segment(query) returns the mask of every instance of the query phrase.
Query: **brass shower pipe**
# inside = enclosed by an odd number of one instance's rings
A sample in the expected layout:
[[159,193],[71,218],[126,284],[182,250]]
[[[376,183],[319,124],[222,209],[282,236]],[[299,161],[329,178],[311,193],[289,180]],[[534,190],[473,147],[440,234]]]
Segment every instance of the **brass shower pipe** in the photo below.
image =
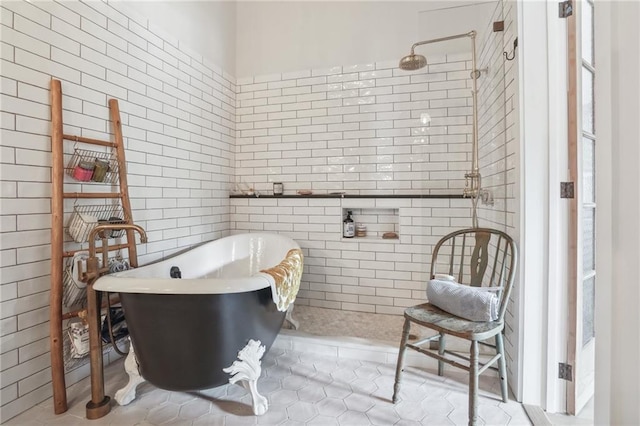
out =
[[[88,239],[89,243],[89,257],[87,261],[87,271],[81,274],[81,280],[87,283],[87,316],[90,323],[89,330],[90,358],[91,386],[91,399],[86,405],[86,418],[92,420],[105,416],[110,410],[110,397],[105,395],[104,385],[102,343],[100,333],[101,325],[100,318],[101,296],[93,288],[93,284],[100,275],[108,271],[108,250],[103,249],[109,244],[105,231],[109,232],[115,230],[137,231],[140,235],[141,243],[147,243],[147,235],[144,229],[138,225],[132,224],[102,224],[96,226],[90,231]],[[96,243],[96,236],[101,237],[103,247],[102,254],[102,268],[99,267],[99,261],[97,256]],[[135,240],[130,242],[135,245]]]
[[466,33],[417,42],[412,45],[410,54],[402,58],[399,63],[399,67],[404,70],[416,70],[422,68],[427,65],[427,61],[424,55],[415,55],[415,48],[419,46],[429,44],[470,37],[472,48],[472,70],[470,74],[472,81],[472,112],[473,116],[472,135],[472,163],[470,172],[465,173],[465,188],[463,192],[463,196],[472,198],[473,211],[473,215],[472,219],[474,227],[478,227],[477,210],[477,205],[478,199],[481,193],[481,176],[479,171],[478,160],[479,155],[478,132],[477,91],[477,80],[480,76],[480,72],[476,66],[476,31],[473,30]]

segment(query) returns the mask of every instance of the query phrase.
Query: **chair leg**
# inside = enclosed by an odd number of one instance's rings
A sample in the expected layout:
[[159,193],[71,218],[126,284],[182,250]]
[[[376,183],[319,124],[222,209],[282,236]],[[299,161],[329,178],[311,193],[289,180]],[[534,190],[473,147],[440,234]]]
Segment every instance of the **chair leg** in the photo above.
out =
[[395,378],[394,386],[394,390],[393,394],[392,401],[395,405],[399,394],[401,375],[403,369],[404,359],[406,349],[406,345],[408,340],[411,322],[407,319],[405,319],[401,341],[399,349]]
[[[444,333],[440,333],[439,337],[438,346],[438,354],[443,357],[445,350],[445,337]],[[444,370],[444,362],[439,360],[438,363],[438,375],[442,377]]]
[[477,422],[477,413],[478,391],[478,341],[472,340],[470,347],[470,356],[469,397],[468,410],[469,422],[469,426],[475,426]]
[[502,333],[498,333],[495,337],[496,347],[497,352],[500,354],[500,358],[498,360],[498,366],[500,382],[502,398],[503,402],[508,402],[508,389],[507,382],[506,361],[504,349],[503,337]]

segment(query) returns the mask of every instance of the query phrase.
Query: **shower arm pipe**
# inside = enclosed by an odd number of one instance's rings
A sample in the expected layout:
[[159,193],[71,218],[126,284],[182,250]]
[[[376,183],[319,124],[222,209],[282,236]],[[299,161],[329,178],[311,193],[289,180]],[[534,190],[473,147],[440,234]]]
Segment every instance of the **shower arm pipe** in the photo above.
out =
[[472,226],[478,227],[477,206],[478,198],[481,192],[481,176],[479,170],[479,154],[477,98],[477,80],[480,74],[476,65],[476,45],[475,40],[477,32],[473,30],[469,32],[440,38],[422,41],[413,44],[411,48],[411,55],[415,54],[414,49],[421,45],[436,43],[468,37],[471,39],[472,49],[472,70],[471,74],[472,82],[472,158],[471,172],[465,173],[465,178],[470,184],[463,190],[463,197],[472,197]]
[[479,191],[478,143],[478,128],[477,105],[477,84],[478,72],[476,66],[476,47],[475,40],[477,32],[473,30],[466,33],[459,34],[445,37],[421,41],[414,43],[411,48],[411,54],[413,54],[416,47],[423,45],[447,41],[457,39],[465,38],[467,37],[471,39],[472,47],[472,97],[473,109],[472,160],[471,172],[466,174],[466,177],[471,178],[471,186],[470,191],[472,196]]
[[474,31],[469,31],[471,32],[456,35],[439,38],[422,41],[414,43],[411,48],[411,52],[413,55],[415,47],[422,45],[436,43],[446,41],[463,38],[468,37],[475,38],[476,32]]

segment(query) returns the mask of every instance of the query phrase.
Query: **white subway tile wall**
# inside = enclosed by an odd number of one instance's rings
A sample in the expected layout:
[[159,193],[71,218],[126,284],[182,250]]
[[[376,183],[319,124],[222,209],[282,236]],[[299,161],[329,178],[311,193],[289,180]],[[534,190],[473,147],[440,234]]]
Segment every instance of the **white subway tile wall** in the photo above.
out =
[[[50,185],[51,163],[49,86],[51,78],[62,79],[64,132],[89,137],[111,139],[107,98],[119,99],[127,159],[127,165],[134,221],[148,230],[149,243],[138,247],[139,261],[144,264],[229,233],[229,185],[234,174],[236,107],[234,79],[187,48],[116,3],[96,2],[42,2],[8,1],[1,3],[2,65],[0,119],[1,131],[0,172],[2,204],[0,251],[2,261],[0,328],[2,403],[0,422],[5,421],[51,395],[48,329],[50,252]],[[67,385],[79,380],[89,373],[86,365],[67,374]],[[79,185],[67,185],[67,191],[80,191]],[[75,201],[67,200],[66,212],[72,210]],[[73,151],[73,142],[66,142],[68,155]]]
[[[515,11],[511,2],[503,1],[497,3],[491,19],[488,23],[482,39],[478,40],[478,67],[485,70],[478,83],[479,153],[479,165],[482,176],[482,187],[491,191],[494,202],[493,206],[480,203],[478,214],[480,225],[500,229],[511,236],[518,242],[518,233],[514,222],[517,212],[515,193],[516,188],[518,139],[517,120],[517,86],[515,61],[506,61],[503,56],[503,52],[512,52],[514,38],[517,37]],[[507,353],[509,379],[515,384],[518,368],[517,349],[518,329],[512,325],[518,324],[518,313],[519,287],[516,281],[506,315],[505,348]],[[492,22],[504,21],[504,32],[492,32]]]
[[[406,307],[426,301],[426,285],[433,246],[444,235],[457,229],[470,226],[471,206],[469,199],[441,198],[301,198],[231,198],[231,227],[233,233],[248,232],[276,232],[290,236],[300,244],[306,257],[300,292],[296,304],[346,310],[401,315]],[[355,222],[362,223],[373,232],[365,238],[342,238],[344,213],[347,209],[352,211]],[[396,232],[400,239],[381,239],[383,232]]]
[[470,167],[472,121],[470,68],[470,53],[432,57],[424,70],[409,72],[397,69],[397,61],[344,66],[238,79],[236,151],[236,186],[239,191],[253,188],[261,193],[271,193],[273,182],[283,182],[285,194],[293,194],[300,190],[312,190],[316,192],[346,191],[352,194],[459,194],[464,186],[463,171]]

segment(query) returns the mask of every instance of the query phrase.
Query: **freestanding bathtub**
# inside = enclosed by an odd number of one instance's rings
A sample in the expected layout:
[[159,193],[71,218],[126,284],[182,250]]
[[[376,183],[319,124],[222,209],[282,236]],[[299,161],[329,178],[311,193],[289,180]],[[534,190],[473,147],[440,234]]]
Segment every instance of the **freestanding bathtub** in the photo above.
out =
[[171,258],[139,268],[98,278],[93,287],[98,291],[119,292],[130,334],[132,346],[125,367],[130,376],[130,383],[116,394],[116,400],[123,405],[134,399],[136,385],[145,380],[160,388],[176,391],[190,391],[210,388],[244,379],[254,398],[254,413],[261,414],[267,411],[266,400],[256,392],[256,381],[260,374],[260,359],[273,343],[298,290],[302,268],[302,253],[297,243],[286,236],[262,233],[251,233],[230,236],[213,241]]

